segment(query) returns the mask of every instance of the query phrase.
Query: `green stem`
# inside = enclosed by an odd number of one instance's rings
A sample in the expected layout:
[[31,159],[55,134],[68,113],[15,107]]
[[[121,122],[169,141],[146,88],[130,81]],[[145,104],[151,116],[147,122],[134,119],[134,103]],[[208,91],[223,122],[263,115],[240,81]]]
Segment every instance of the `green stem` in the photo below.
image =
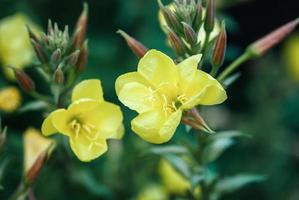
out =
[[252,53],[248,52],[250,51],[245,51],[243,54],[227,67],[225,69],[218,77],[217,80],[220,82],[224,81],[224,79],[228,76],[237,68],[242,64],[252,58]]
[[29,93],[31,96],[39,100],[41,100],[47,102],[51,104],[53,103],[50,97],[46,96],[43,95],[36,92],[33,92]]
[[30,187],[22,182],[22,184],[21,182],[18,188],[15,192],[10,198],[10,200],[21,200],[25,199],[26,196]]

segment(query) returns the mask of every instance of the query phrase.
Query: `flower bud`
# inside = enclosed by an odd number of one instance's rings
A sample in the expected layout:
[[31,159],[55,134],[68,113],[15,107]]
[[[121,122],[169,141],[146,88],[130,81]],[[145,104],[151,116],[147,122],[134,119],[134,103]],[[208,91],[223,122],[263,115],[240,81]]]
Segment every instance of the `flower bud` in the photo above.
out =
[[128,35],[128,34],[121,30],[118,30],[117,33],[118,33],[126,40],[127,44],[129,47],[133,52],[136,56],[140,58],[143,57],[148,50],[145,46],[134,38]]
[[289,34],[293,31],[298,24],[299,22],[299,18],[296,19],[280,27],[262,38],[258,40],[252,44],[247,48],[247,52],[251,53],[254,56],[258,57],[263,55],[264,54],[273,47],[280,42]]
[[48,26],[47,33],[49,35],[53,35],[54,34],[54,30],[52,24],[52,22],[49,18],[48,22]]
[[221,30],[216,40],[216,43],[213,52],[212,59],[212,63],[213,67],[219,67],[223,64],[225,56],[227,40],[227,36],[225,28],[225,24],[223,22]]
[[62,70],[61,71],[61,67],[58,67],[55,71],[53,77],[55,83],[58,84],[63,84],[64,82],[64,74]]
[[186,51],[186,48],[184,44],[181,40],[177,35],[177,34],[172,31],[169,31],[168,36],[169,41],[173,49],[177,54],[177,55],[181,56],[185,55]]
[[12,67],[10,68],[13,70],[17,81],[20,86],[24,91],[29,93],[34,91],[35,89],[35,83],[33,81],[23,70]]
[[26,24],[26,26],[29,36],[29,38],[35,41],[38,41],[38,38],[37,37],[33,32],[29,26],[29,25]]
[[182,22],[182,23],[184,27],[184,33],[186,41],[192,46],[195,46],[197,43],[197,35],[193,29],[190,25],[184,22]]
[[80,50],[80,52],[77,63],[76,64],[76,72],[79,73],[83,71],[84,71],[85,68],[87,63],[88,57],[88,43],[86,40]]
[[86,32],[87,28],[88,16],[88,7],[87,3],[84,3],[83,6],[83,10],[77,22],[75,30],[73,37],[73,47],[76,48],[80,48],[83,43],[85,40]]
[[195,16],[193,20],[193,27],[196,32],[198,32],[200,29],[203,22],[203,12],[202,5],[198,3],[196,10],[196,12]]
[[38,157],[34,163],[25,176],[25,178],[26,184],[31,185],[34,183],[38,176],[44,164],[47,159],[47,150],[43,152],[38,156]]
[[77,50],[72,53],[70,55],[67,61],[67,64],[72,65],[76,65],[76,63],[77,63],[80,52],[80,50]]
[[51,60],[52,62],[56,63],[60,62],[62,54],[60,48],[56,49],[58,50],[55,50],[51,56]]
[[207,8],[206,13],[204,27],[205,31],[209,33],[213,31],[215,24],[215,3],[214,1],[216,0],[208,0]]
[[158,0],[158,3],[161,11],[168,26],[170,28],[176,32],[182,32],[182,26],[176,15],[168,8],[164,6],[161,2],[161,0]]
[[44,50],[40,43],[36,42],[35,40],[31,39],[31,42],[35,52],[37,56],[37,57],[41,63],[46,63],[48,60],[45,52],[44,51]]

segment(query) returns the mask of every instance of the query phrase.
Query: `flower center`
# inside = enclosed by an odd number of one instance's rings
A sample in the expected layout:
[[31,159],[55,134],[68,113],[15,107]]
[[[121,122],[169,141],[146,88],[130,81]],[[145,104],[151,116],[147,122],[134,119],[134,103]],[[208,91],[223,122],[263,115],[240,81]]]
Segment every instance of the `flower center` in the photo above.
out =
[[72,130],[75,134],[76,137],[78,137],[80,133],[87,133],[85,134],[88,139],[88,135],[90,135],[92,131],[95,127],[95,126],[91,124],[83,123],[80,119],[76,118],[75,118],[71,120],[70,125]]
[[173,98],[170,102],[165,95],[162,95],[164,101],[163,108],[164,112],[166,116],[170,113],[174,112],[180,109],[180,108],[187,100],[187,99],[186,95],[182,94],[183,95],[177,95],[174,99]]

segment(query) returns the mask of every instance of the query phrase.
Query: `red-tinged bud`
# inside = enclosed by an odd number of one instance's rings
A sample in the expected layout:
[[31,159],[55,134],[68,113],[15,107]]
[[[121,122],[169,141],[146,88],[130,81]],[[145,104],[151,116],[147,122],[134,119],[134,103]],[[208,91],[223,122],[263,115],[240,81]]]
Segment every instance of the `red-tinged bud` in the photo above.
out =
[[168,8],[163,5],[161,1],[162,0],[158,0],[158,3],[161,11],[168,26],[168,27],[177,32],[182,32],[182,26],[176,15]]
[[51,60],[55,63],[57,63],[61,61],[62,53],[60,49],[58,47],[57,51],[56,49],[51,56]]
[[215,3],[214,1],[216,0],[208,0],[207,8],[206,13],[204,27],[205,31],[209,33],[213,31],[215,24]]
[[83,10],[77,22],[75,30],[73,37],[74,48],[80,48],[83,43],[84,43],[87,29],[88,15],[88,7],[87,3],[84,3],[83,6]]
[[33,41],[38,41],[38,37],[34,34],[30,27],[26,24],[26,26],[30,39],[35,40]]
[[197,39],[197,35],[193,29],[190,25],[184,22],[182,22],[184,29],[184,33],[186,41],[192,46],[195,46],[196,45],[198,41]]
[[31,42],[37,57],[41,63],[46,63],[48,60],[45,52],[44,51],[44,50],[40,43],[36,42],[35,40],[31,39]]
[[202,6],[199,2],[196,9],[196,13],[193,21],[193,26],[195,31],[198,32],[200,29],[203,22],[203,11]]
[[184,44],[178,36],[173,31],[169,31],[168,36],[169,41],[173,49],[177,54],[177,55],[182,56],[184,56],[186,52],[186,48]]
[[78,60],[76,64],[76,72],[78,73],[82,72],[86,68],[88,57],[88,43],[86,40],[81,48]]
[[20,86],[24,91],[29,93],[34,91],[35,89],[35,83],[33,81],[23,70],[12,67],[10,68],[13,70],[17,81]]
[[67,61],[67,64],[72,65],[76,65],[77,62],[79,57],[80,51],[81,50],[77,50],[73,52],[69,57]]
[[31,185],[35,182],[40,173],[40,172],[46,161],[48,156],[48,148],[47,150],[41,153],[38,157],[35,162],[26,174],[25,176],[25,180],[26,184]]
[[122,30],[118,30],[117,33],[118,33],[126,40],[127,44],[129,47],[138,58],[140,58],[144,56],[148,50],[142,43],[138,41],[134,38],[129,35],[123,31]]
[[299,18],[298,18],[280,27],[262,38],[258,40],[252,44],[247,48],[247,52],[252,54],[254,56],[258,57],[263,55],[269,50],[277,44],[279,43],[289,34],[295,29],[299,22]]
[[55,71],[53,75],[53,79],[56,84],[63,84],[64,82],[64,74],[60,67],[58,67]]
[[223,64],[225,56],[227,40],[227,36],[226,32],[225,25],[226,24],[222,23],[222,27],[220,32],[216,40],[216,43],[213,52],[212,59],[212,63],[213,67],[219,67]]

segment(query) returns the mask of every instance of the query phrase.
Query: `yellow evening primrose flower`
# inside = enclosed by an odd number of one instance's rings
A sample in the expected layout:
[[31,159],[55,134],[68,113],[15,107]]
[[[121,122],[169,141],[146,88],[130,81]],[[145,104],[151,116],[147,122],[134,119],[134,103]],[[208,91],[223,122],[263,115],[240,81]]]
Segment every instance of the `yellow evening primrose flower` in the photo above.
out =
[[[173,195],[177,195],[181,196],[186,195],[186,192],[191,190],[192,188],[191,183],[180,174],[171,166],[169,162],[162,158],[159,164],[159,173],[162,180],[163,185],[165,188],[168,194]],[[198,185],[198,187],[196,187],[194,191],[194,195],[198,198],[195,199],[200,199],[201,195],[201,189]]]
[[[51,139],[45,137],[36,129],[32,128],[28,128],[24,133],[24,141],[23,139],[24,145],[24,166],[25,172],[28,172],[35,163],[38,157],[52,145],[55,146],[55,141]],[[49,151],[50,154],[50,151],[54,149],[52,147]]]
[[284,46],[283,51],[283,55],[284,61],[286,64],[287,69],[291,78],[295,79],[294,80],[299,82],[299,34],[295,34],[288,39]]
[[72,104],[66,109],[59,109],[49,114],[49,115],[44,121],[42,125],[42,132],[46,137],[57,132],[69,137],[70,146],[73,151],[80,160],[86,162],[95,159],[107,151],[107,139],[120,139],[123,135],[124,131],[122,123],[122,113],[120,108],[116,105],[103,100],[103,93],[100,80],[94,79],[89,79],[81,82],[77,85],[75,87],[72,94]]
[[4,72],[6,76],[10,79],[14,79],[13,73],[11,69],[6,66],[11,65],[18,68],[22,68],[31,63],[33,58],[34,54],[33,48],[31,46],[30,41],[27,30],[25,24],[29,25],[34,32],[38,32],[39,28],[23,14],[19,13],[14,14],[16,15],[9,16],[5,18],[0,20],[0,61],[3,67]]
[[121,102],[131,109],[136,111],[140,114],[131,121],[132,130],[136,133],[143,139],[149,142],[159,144],[164,143],[170,140],[181,120],[182,112],[190,109],[198,105],[212,105],[222,103],[227,97],[225,91],[219,82],[207,73],[197,69],[197,67],[202,55],[195,55],[186,59],[177,65],[174,62],[171,58],[159,51],[155,50],[149,50],[139,62],[137,72],[131,72],[120,76],[116,81],[116,92]]
[[19,106],[21,103],[21,96],[20,92],[17,87],[9,86],[11,87],[7,87],[0,89],[0,111],[8,112],[12,112],[16,110]]

